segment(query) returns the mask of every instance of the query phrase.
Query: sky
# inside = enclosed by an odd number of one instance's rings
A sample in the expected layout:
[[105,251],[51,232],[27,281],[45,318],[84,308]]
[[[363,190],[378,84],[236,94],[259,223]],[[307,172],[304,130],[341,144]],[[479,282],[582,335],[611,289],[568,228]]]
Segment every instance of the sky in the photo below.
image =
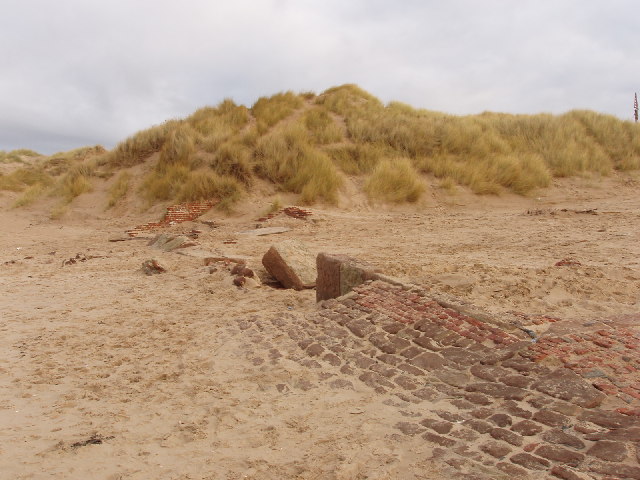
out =
[[354,83],[386,102],[397,100],[421,108],[462,115],[488,111],[514,113],[561,113],[575,109],[593,110],[633,120],[633,93],[640,90],[640,5],[636,0],[363,0],[106,0],[0,0],[0,151],[27,147],[46,154],[99,143],[109,149],[133,133],[172,118],[181,118],[206,105],[216,105],[227,97],[250,107],[258,98],[289,90],[321,92],[333,86]]

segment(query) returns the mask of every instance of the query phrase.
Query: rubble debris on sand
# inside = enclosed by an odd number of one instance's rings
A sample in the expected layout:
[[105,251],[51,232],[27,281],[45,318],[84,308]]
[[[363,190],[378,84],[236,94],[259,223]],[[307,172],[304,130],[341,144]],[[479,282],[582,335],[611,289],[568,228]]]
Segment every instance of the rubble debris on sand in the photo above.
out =
[[151,275],[164,273],[168,270],[159,264],[157,260],[153,259],[144,261],[142,265],[142,269],[146,275]]

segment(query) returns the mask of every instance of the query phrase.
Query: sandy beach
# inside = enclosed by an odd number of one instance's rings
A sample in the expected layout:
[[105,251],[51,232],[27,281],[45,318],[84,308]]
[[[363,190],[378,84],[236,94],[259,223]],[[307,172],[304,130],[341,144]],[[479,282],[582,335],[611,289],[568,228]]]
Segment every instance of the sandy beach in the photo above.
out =
[[[257,197],[245,200],[231,217],[212,209],[196,220],[159,230],[173,234],[200,230],[196,246],[168,253],[148,247],[146,239],[109,242],[139,223],[157,220],[162,210],[142,212],[135,209],[104,211],[105,198],[96,193],[80,197],[65,217],[51,221],[45,208],[11,209],[11,193],[0,197],[0,318],[0,479],[82,478],[87,479],[436,479],[455,476],[433,451],[438,446],[420,436],[401,435],[396,425],[432,409],[428,402],[413,405],[390,393],[382,393],[331,365],[312,366],[286,328],[305,325],[317,310],[314,290],[294,291],[268,286],[235,287],[227,269],[205,267],[202,256],[241,257],[264,281],[267,277],[260,260],[273,242],[298,238],[312,251],[348,254],[370,263],[386,274],[435,294],[452,296],[499,319],[517,317],[540,336],[549,327],[619,319],[636,334],[640,331],[640,184],[628,176],[616,175],[601,180],[557,179],[552,187],[529,196],[476,196],[459,190],[454,196],[433,189],[420,206],[372,206],[362,198],[344,197],[339,207],[310,206],[311,215],[303,221],[280,214],[263,223],[255,221],[268,205]],[[146,276],[140,265],[152,257],[168,270],[166,274]],[[289,227],[288,233],[260,236],[240,234],[256,227]],[[477,478],[509,478],[489,464]],[[536,317],[558,319],[554,323],[536,322]]]

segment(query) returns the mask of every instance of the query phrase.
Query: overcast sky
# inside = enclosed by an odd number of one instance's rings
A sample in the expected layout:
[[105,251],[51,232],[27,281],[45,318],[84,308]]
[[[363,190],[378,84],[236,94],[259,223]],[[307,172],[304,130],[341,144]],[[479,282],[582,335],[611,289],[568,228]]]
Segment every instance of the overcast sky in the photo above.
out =
[[184,117],[204,105],[215,105],[227,97],[250,107],[259,97],[287,90],[320,92],[337,84],[356,83],[385,102],[397,100],[422,108],[458,114],[492,111],[516,113],[563,112],[573,109],[590,109],[632,120],[633,94],[640,89],[640,4],[635,0],[230,0],[0,0],[0,151],[24,147],[48,153],[99,143],[109,148],[135,132],[173,117]]

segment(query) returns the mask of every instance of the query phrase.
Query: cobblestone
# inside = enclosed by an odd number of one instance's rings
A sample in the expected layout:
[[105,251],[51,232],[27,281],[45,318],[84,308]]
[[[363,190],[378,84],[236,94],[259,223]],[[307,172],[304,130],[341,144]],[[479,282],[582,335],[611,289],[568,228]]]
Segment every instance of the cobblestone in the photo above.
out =
[[[621,390],[640,386],[636,370],[626,369],[623,376],[621,365],[640,365],[640,349],[635,349],[637,339],[613,333],[609,336],[574,329],[571,334],[562,336],[543,335],[543,350],[516,331],[509,331],[442,306],[428,298],[428,294],[376,281],[356,287],[349,298],[321,302],[318,313],[310,314],[307,322],[287,320],[278,325],[305,354],[296,356],[279,349],[284,356],[315,369],[331,388],[351,388],[358,381],[380,394],[412,407],[418,415],[395,425],[396,431],[441,448],[444,465],[456,470],[458,476],[475,474],[480,478],[491,478],[506,474],[516,478],[560,478],[565,480],[619,478],[638,478],[636,459],[640,440],[640,401]],[[253,322],[242,323],[248,336],[262,332]],[[485,468],[495,474],[486,476],[478,468]],[[580,362],[571,363],[572,356],[580,355]],[[338,381],[349,377],[354,381],[344,384]],[[616,390],[603,386],[605,381],[611,383]]]
[[548,431],[543,434],[542,439],[550,443],[564,445],[577,449],[581,449],[585,448],[585,443],[579,438],[573,435],[567,433],[560,429],[553,429]]
[[534,452],[541,457],[557,462],[559,462],[573,466],[576,466],[585,458],[583,454],[558,446],[546,445],[542,445]]
[[480,446],[480,449],[484,452],[496,458],[502,459],[503,458],[513,451],[512,447],[503,442],[493,441],[488,441]]
[[622,462],[628,458],[628,451],[624,443],[606,440],[600,440],[593,445],[587,452],[587,454],[607,461],[618,462]]
[[510,459],[510,461],[531,470],[545,470],[551,465],[549,461],[546,460],[527,453],[519,453],[514,455]]

